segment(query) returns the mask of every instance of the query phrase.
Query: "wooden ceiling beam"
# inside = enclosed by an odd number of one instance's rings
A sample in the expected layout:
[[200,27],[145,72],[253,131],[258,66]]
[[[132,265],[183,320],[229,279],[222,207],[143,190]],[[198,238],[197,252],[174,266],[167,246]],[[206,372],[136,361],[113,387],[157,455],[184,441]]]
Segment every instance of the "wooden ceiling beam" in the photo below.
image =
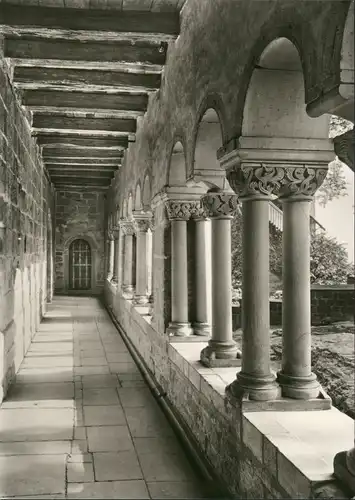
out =
[[145,112],[148,104],[148,96],[145,94],[136,94],[125,92],[114,93],[94,92],[96,93],[75,91],[69,92],[61,91],[31,90],[24,90],[22,93],[22,104],[29,107],[35,107],[37,110],[39,107],[74,108],[79,110],[87,109],[121,111],[133,111]]
[[161,73],[143,73],[106,70],[86,69],[47,67],[35,67],[15,66],[14,71],[13,81],[19,88],[23,88],[23,84],[29,84],[33,86],[48,85],[69,85],[81,87],[84,86],[94,86],[107,87],[115,89],[120,87],[147,90],[156,90],[160,88],[161,80]]
[[37,114],[35,112],[32,122],[32,127],[35,129],[56,129],[60,130],[71,129],[91,131],[119,132],[124,133],[136,133],[136,120],[132,119],[98,118],[81,118],[62,116],[58,115],[54,116]]
[[38,144],[42,146],[57,146],[61,147],[74,146],[79,146],[91,148],[128,148],[128,137],[123,137],[93,136],[87,136],[56,134],[42,134],[40,133],[36,135]]
[[108,149],[100,148],[100,149],[81,147],[64,148],[60,147],[53,147],[49,148],[43,147],[42,156],[45,162],[47,158],[55,158],[62,159],[60,158],[81,159],[96,159],[98,158],[103,160],[108,159],[114,159],[121,162],[123,155],[123,151],[115,149]]
[[118,169],[121,165],[120,160],[116,160],[112,162],[105,160],[91,160],[90,158],[77,160],[73,159],[49,158],[44,158],[44,161],[48,169],[49,168],[61,168],[70,167],[79,168],[83,167],[97,169],[95,168],[110,169]]
[[5,3],[0,3],[0,25],[16,28],[17,32],[22,28],[38,33],[42,29],[51,30],[55,29],[68,31],[75,30],[94,32],[107,32],[141,34],[162,34],[177,37],[180,30],[179,12],[157,12],[133,10],[129,11],[118,11],[93,9],[57,8],[21,5],[16,5]]
[[154,42],[145,43],[138,40],[134,44],[129,40],[94,42],[71,41],[58,39],[54,40],[43,39],[5,38],[4,47],[4,58],[25,59],[80,61],[116,62],[154,64],[163,65],[165,62],[167,47],[165,43]]

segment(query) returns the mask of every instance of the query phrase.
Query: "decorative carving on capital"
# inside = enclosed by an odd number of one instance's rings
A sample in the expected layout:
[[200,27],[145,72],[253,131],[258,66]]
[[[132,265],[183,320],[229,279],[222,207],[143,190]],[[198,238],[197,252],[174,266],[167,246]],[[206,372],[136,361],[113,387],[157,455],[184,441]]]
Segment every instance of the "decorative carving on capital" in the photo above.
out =
[[274,195],[284,198],[291,196],[300,197],[312,197],[323,182],[327,174],[328,170],[326,166],[316,167],[309,167],[304,165],[288,166],[259,164],[257,165],[237,165],[226,171],[227,178],[233,190],[238,194],[241,199],[257,197],[270,197]]
[[135,222],[135,224],[137,232],[145,233],[152,227],[152,223],[150,219],[136,219]]
[[186,201],[168,201],[165,203],[166,207],[168,216],[170,220],[189,220],[193,211],[193,208],[196,202]]
[[136,233],[135,224],[133,220],[125,220],[120,222],[120,226],[122,231],[124,235],[131,236],[132,236]]
[[235,195],[227,193],[220,191],[213,191],[211,190],[204,195],[201,199],[201,205],[207,217],[218,217],[233,216],[237,210],[238,204],[238,197]]
[[354,129],[352,129],[334,138],[334,150],[339,159],[347,165],[354,171],[354,156],[355,140]]

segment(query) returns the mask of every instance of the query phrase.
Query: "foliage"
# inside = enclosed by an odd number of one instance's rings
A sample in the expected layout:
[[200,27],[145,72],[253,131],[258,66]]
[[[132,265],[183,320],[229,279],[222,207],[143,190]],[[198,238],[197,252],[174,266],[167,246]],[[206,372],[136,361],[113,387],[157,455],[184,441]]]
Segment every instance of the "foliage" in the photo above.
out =
[[321,233],[312,238],[311,243],[311,283],[324,284],[338,284],[347,282],[347,277],[349,274],[353,274],[353,267],[349,262],[347,252],[343,244],[340,244],[335,238],[331,238],[325,234]]
[[[347,184],[344,173],[345,165],[337,158],[329,164],[329,168],[327,176],[322,185],[318,190],[316,194],[316,198],[320,205],[324,206],[331,201],[348,195],[347,190]],[[354,127],[352,123],[344,119],[334,115],[332,115],[330,121],[329,137],[333,138],[342,134]]]
[[[333,284],[346,283],[348,274],[353,275],[354,270],[348,259],[347,250],[335,239],[330,237],[323,233],[312,236],[310,249],[311,255],[310,270],[311,268],[311,283],[324,284]],[[232,286],[239,290],[241,286],[242,276],[242,218],[240,210],[232,222]],[[270,271],[275,274],[281,279],[282,275],[282,233],[270,225]]]

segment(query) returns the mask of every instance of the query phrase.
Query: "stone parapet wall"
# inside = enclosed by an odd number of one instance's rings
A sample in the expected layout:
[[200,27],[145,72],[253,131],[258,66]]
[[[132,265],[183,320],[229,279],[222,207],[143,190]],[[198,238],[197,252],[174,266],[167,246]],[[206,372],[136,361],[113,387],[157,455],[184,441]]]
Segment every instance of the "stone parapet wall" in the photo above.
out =
[[[354,285],[336,285],[332,286],[326,285],[313,285],[311,289],[311,320],[312,326],[324,324],[328,324],[339,321],[354,321],[355,301],[355,292]],[[270,302],[270,325],[277,326],[282,324],[282,300],[272,299]],[[241,328],[242,300],[239,300],[239,305],[232,306],[233,331]]]
[[[225,383],[221,377],[199,364],[193,350],[196,343],[184,343],[187,355],[182,355],[181,343],[171,344],[166,335],[160,333],[140,315],[131,302],[126,300],[107,282],[105,286],[105,301],[126,333],[160,388],[162,394],[166,393],[166,398],[185,428],[191,440],[228,490],[239,498],[348,498],[340,483],[330,478],[327,472],[329,468],[312,447],[292,433],[292,422],[290,428],[285,427],[274,416],[273,412],[264,412],[259,415],[262,425],[256,423],[258,416],[253,413],[242,414],[239,408],[232,405],[224,397]],[[347,427],[347,433],[351,432],[352,426],[350,419],[333,408],[323,422],[321,414],[318,419],[322,432],[328,432],[329,423],[327,419],[332,418],[334,424],[339,418],[340,428]],[[306,472],[308,465],[317,467],[317,479],[312,478],[312,472]],[[297,419],[310,419],[306,412],[298,412]],[[341,436],[340,441],[346,443],[349,435]]]
[[48,215],[53,205],[52,189],[47,179],[37,146],[31,135],[30,127],[22,109],[19,105],[10,83],[10,70],[0,53],[0,403],[19,367],[28,348],[45,308],[46,300],[48,295],[46,255],[49,224],[51,219]]
[[92,257],[92,262],[91,289],[86,292],[97,295],[102,293],[105,275],[105,260],[104,256],[105,246],[105,199],[103,193],[87,191],[57,191],[56,196],[56,228],[55,239],[56,243],[55,262],[55,292],[61,294],[69,293],[69,246],[74,240],[78,238],[86,240],[90,245]]

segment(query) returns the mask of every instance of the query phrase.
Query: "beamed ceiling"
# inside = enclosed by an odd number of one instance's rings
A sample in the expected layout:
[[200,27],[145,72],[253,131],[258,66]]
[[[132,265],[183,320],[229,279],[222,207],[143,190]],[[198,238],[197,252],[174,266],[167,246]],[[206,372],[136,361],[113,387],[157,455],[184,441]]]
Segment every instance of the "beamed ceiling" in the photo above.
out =
[[162,70],[165,64],[168,42],[175,40],[179,33],[179,13],[186,0],[36,0],[36,6],[33,0],[13,0],[9,2],[0,0],[0,41],[3,37],[3,50],[12,67],[13,84],[31,122],[32,133],[40,147],[44,163],[53,183],[57,188],[88,187],[95,189],[107,189],[122,161],[125,149],[135,140],[138,118],[147,111],[149,93],[157,91],[160,87]]

